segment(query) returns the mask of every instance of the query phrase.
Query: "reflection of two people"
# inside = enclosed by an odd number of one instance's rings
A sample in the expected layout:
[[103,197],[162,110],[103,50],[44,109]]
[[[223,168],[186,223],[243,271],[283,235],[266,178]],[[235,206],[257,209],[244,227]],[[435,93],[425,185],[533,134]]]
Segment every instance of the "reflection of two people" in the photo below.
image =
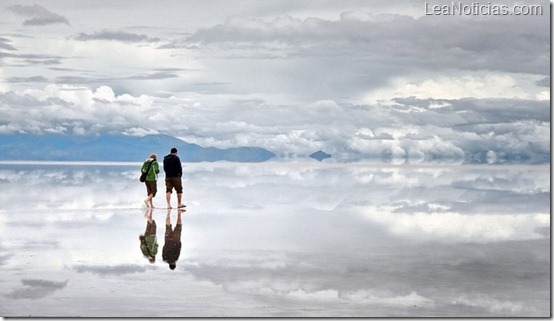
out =
[[[171,209],[168,209],[165,222],[166,227],[165,230],[164,244],[162,254],[163,261],[168,263],[170,269],[174,270],[176,266],[176,262],[179,258],[181,250],[181,237],[182,225],[181,214],[186,210],[182,209],[178,209],[177,214],[177,221],[174,229],[172,226],[171,221]],[[155,257],[158,251],[158,245],[156,235],[156,223],[152,217],[152,210],[151,208],[146,211],[145,217],[147,221],[146,229],[144,234],[139,236],[140,244],[140,248],[145,258],[147,258],[153,265],[156,261]]]
[[158,246],[156,234],[156,223],[152,217],[152,210],[151,208],[146,211],[145,217],[147,221],[146,229],[144,234],[139,236],[140,244],[140,248],[144,256],[144,257],[148,259],[150,263],[154,264],[156,260],[155,259],[158,250]]
[[163,249],[162,254],[163,261],[168,263],[171,270],[174,270],[176,266],[176,262],[179,258],[181,250],[181,235],[182,227],[181,214],[185,209],[177,209],[177,220],[174,230],[172,227],[170,214],[172,209],[168,209],[166,217],[165,237]]

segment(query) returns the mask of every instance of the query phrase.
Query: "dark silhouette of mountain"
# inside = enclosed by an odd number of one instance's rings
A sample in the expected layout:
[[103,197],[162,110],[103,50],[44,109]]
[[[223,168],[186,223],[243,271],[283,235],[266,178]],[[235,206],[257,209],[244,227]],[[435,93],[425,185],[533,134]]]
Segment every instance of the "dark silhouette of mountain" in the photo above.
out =
[[313,158],[319,161],[321,161],[328,158],[330,158],[333,156],[330,154],[328,154],[320,150],[318,151],[313,153],[308,156],[312,158]]
[[186,142],[177,138],[165,135],[151,135],[140,137],[121,135],[81,136],[51,135],[38,135],[19,134],[15,135],[0,135],[0,160],[26,160],[49,161],[141,161],[145,159],[152,153],[157,153],[159,159],[168,154],[172,147],[177,147],[180,159],[184,162],[221,161],[244,162],[263,162],[275,157],[273,153],[265,149],[257,147],[241,147],[222,149],[211,147],[204,147]]

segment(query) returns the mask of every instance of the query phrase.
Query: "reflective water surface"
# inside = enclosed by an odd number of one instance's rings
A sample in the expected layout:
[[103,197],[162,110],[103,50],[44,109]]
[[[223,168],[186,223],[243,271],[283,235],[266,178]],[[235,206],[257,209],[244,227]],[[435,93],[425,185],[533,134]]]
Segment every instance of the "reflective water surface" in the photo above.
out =
[[449,166],[293,164],[184,164],[184,199],[188,209],[181,214],[181,246],[174,271],[163,259],[167,219],[174,231],[179,217],[178,211],[165,209],[163,174],[160,179],[152,213],[157,251],[150,235],[149,251],[144,253],[139,236],[146,232],[149,213],[141,207],[146,188],[138,180],[140,164],[0,164],[0,316],[136,316],[153,317],[268,316],[401,317],[550,316],[550,186],[548,166]]

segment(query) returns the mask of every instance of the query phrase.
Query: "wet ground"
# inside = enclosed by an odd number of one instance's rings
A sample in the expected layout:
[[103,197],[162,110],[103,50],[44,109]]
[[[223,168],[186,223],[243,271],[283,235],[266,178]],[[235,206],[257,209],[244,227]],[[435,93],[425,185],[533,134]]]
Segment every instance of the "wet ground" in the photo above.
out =
[[165,209],[163,174],[160,179],[152,213],[159,247],[155,262],[151,264],[141,251],[139,236],[146,230],[147,212],[141,205],[146,190],[138,180],[139,164],[62,163],[58,164],[0,164],[0,316],[78,316],[209,317],[213,316],[262,317],[429,317],[550,317],[550,183],[548,166],[389,165],[361,164],[342,165],[305,163],[297,164],[184,164],[184,199],[188,210],[182,213],[181,250],[174,271],[162,259],[166,218],[175,228],[179,211]]

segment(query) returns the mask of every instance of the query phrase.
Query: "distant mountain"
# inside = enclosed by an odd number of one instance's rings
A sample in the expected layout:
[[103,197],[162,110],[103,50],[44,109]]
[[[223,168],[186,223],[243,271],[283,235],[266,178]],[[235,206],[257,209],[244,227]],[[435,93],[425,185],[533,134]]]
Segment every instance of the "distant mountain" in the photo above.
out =
[[180,159],[184,162],[220,161],[243,162],[263,162],[275,157],[273,153],[265,149],[257,147],[241,147],[222,149],[211,147],[204,147],[186,142],[177,138],[165,135],[151,135],[140,137],[121,135],[81,136],[51,135],[35,135],[20,134],[16,135],[0,135],[0,160],[75,161],[141,161],[145,159],[152,153],[157,153],[159,159],[168,154],[172,147],[177,147]]
[[333,156],[330,154],[328,154],[320,150],[318,151],[313,153],[308,156],[312,158],[313,158],[319,161],[323,161],[325,159],[330,158]]

